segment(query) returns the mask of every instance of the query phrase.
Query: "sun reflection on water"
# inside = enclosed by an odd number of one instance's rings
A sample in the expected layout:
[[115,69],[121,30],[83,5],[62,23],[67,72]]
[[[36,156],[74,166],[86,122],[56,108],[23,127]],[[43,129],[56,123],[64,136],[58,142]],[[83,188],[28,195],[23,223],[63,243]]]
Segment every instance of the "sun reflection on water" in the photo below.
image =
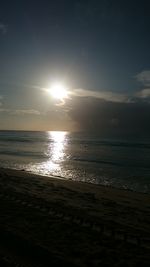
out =
[[54,145],[50,146],[50,151],[51,161],[55,163],[58,163],[63,160],[64,156],[64,149],[66,141],[66,134],[68,133],[64,132],[51,132],[47,133],[50,135],[50,140],[52,140],[53,144]]
[[60,175],[61,167],[61,163],[63,162],[65,155],[65,151],[64,151],[67,141],[67,132],[58,131],[55,131],[51,132],[47,132],[48,144],[48,146],[45,153],[46,155],[49,159],[41,164],[43,165],[39,167],[41,169],[43,174],[45,174]]

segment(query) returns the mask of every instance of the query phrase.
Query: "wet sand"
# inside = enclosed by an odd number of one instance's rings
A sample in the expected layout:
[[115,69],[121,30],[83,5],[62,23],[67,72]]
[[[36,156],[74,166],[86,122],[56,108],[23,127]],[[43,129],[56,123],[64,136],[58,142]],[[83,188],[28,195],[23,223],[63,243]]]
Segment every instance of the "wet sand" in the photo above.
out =
[[18,266],[44,266],[130,266],[149,266],[150,258],[150,195],[96,185],[70,181],[35,175],[21,171],[5,169],[0,169],[0,266]]

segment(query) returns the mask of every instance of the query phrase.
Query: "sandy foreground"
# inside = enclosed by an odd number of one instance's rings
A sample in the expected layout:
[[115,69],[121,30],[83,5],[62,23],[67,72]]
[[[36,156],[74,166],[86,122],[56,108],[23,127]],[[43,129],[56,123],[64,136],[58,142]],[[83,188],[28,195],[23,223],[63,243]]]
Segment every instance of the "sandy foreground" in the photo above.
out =
[[5,169],[0,169],[0,266],[67,266],[123,266],[149,266],[150,258],[150,195],[115,189],[107,187],[40,176],[35,175],[21,171]]

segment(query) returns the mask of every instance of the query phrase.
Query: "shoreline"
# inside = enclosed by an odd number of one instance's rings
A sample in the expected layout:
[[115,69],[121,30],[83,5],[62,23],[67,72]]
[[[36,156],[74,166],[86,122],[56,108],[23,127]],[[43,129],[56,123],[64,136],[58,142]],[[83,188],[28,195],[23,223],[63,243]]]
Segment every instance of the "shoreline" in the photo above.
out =
[[[62,201],[66,206],[71,205],[78,208],[84,208],[90,214],[93,209],[94,207],[95,215],[100,216],[108,217],[112,217],[112,212],[114,208],[115,217],[117,214],[116,207],[118,206],[124,208],[128,207],[130,209],[139,209],[145,211],[150,211],[150,195],[146,193],[136,192],[129,190],[120,189],[108,186],[100,185],[96,185],[91,183],[87,183],[78,181],[66,180],[61,178],[57,178],[46,176],[38,175],[28,172],[20,170],[14,170],[10,169],[0,168],[0,186],[1,190],[4,190],[26,195],[26,194],[36,198],[37,197],[47,201]],[[134,220],[132,220],[132,223],[130,222],[132,225]],[[101,212],[99,209],[100,206]],[[106,212],[107,209],[108,215]]]
[[[10,255],[8,251],[10,249],[12,254],[19,260],[17,249],[25,246],[25,244],[41,254],[41,259],[28,255],[28,261],[43,261],[43,255],[51,253],[52,257],[49,262],[52,263],[52,258],[59,261],[59,263],[65,262],[63,266],[87,266],[86,261],[88,258],[91,262],[90,266],[99,266],[102,259],[105,262],[109,261],[108,266],[123,266],[118,263],[123,262],[128,263],[142,260],[145,264],[150,261],[149,253],[150,245],[150,195],[146,194],[92,184],[37,175],[28,172],[2,168],[0,168],[0,210],[1,214],[0,221],[0,232],[4,233],[4,240],[8,238],[8,243],[12,243],[11,249],[5,243],[5,249],[2,243],[0,246],[0,256],[1,250]],[[27,260],[22,257],[21,260],[23,264]],[[16,240],[16,249],[13,245],[14,240]],[[112,255],[117,255],[116,260]],[[57,266],[53,262],[53,266]],[[95,261],[99,262],[96,265]],[[120,253],[118,256],[118,249]]]
[[0,173],[2,169],[10,172],[12,171],[13,172],[20,173],[21,176],[25,176],[22,174],[29,175],[27,174],[34,176],[32,177],[43,178],[47,178],[51,180],[51,179],[58,180],[68,183],[68,182],[75,183],[83,185],[90,185],[95,187],[101,187],[107,189],[115,190],[125,192],[129,192],[137,194],[148,195],[150,196],[150,194],[149,192],[137,191],[134,190],[129,188],[117,187],[110,185],[106,185],[98,183],[94,183],[85,181],[81,181],[77,180],[77,181],[70,178],[67,178],[59,176],[48,175],[35,173],[31,171],[28,171],[24,169],[19,169],[4,167],[0,167]]
[[[141,192],[134,191],[130,189],[116,188],[111,186],[98,184],[89,183],[80,181],[76,181],[59,177],[41,175],[30,172],[24,170],[20,170],[5,168],[0,168],[0,178],[2,178],[3,174],[5,175],[6,173],[7,178],[11,181],[12,177],[16,179],[16,180],[21,179],[22,184],[26,183],[30,186],[33,186],[32,182],[38,183],[36,184],[41,183],[44,187],[49,186],[49,189],[51,189],[51,186],[62,187],[75,192],[79,190],[81,194],[87,193],[87,192],[101,198],[103,194],[106,194],[105,197],[112,199],[114,198],[119,201],[121,201],[121,199],[125,199],[128,198],[128,202],[133,200],[136,199],[140,199],[137,201],[150,201],[150,194]],[[21,184],[16,185],[18,188],[21,187]],[[1,185],[1,181],[0,179],[0,183]],[[31,190],[32,192],[32,187]]]

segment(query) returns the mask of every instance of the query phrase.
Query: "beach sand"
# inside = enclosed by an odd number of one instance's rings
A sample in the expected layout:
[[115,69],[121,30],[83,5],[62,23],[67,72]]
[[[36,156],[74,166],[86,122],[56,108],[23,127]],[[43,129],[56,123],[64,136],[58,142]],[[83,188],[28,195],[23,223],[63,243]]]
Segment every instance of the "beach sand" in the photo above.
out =
[[0,169],[0,266],[67,266],[123,266],[149,266],[150,258],[150,195],[96,185],[53,178],[49,177],[39,176],[21,171],[5,169]]

